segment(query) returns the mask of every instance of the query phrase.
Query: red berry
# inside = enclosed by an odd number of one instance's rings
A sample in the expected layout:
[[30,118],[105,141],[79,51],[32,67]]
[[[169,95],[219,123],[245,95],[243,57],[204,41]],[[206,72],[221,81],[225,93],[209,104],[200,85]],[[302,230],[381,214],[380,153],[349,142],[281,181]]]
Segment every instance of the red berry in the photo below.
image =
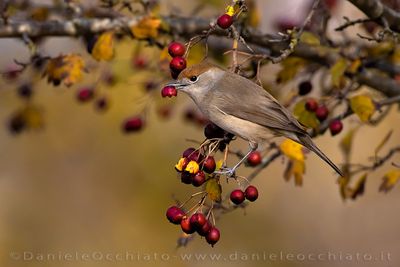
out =
[[213,156],[209,156],[204,160],[203,165],[203,169],[206,173],[210,173],[210,174],[214,172],[216,167],[216,164]]
[[206,222],[201,228],[197,229],[197,233],[201,236],[206,236],[211,229],[212,227],[211,223],[207,220]]
[[218,26],[222,28],[222,29],[226,29],[230,27],[233,23],[233,17],[227,14],[224,14],[220,16],[217,21]]
[[335,8],[337,4],[337,0],[326,0],[324,1],[328,8],[331,9]]
[[169,45],[168,50],[169,54],[173,57],[181,57],[185,54],[186,48],[184,44],[177,42],[173,42]]
[[221,128],[213,123],[210,123],[206,125],[204,129],[204,134],[206,138],[210,139],[219,138],[223,138],[225,134],[225,131]]
[[194,213],[190,218],[190,223],[197,231],[197,229],[201,229],[203,226],[207,221],[206,217],[201,213]]
[[186,68],[186,60],[182,57],[174,57],[170,62],[170,69],[175,72],[180,72]]
[[79,90],[77,96],[78,101],[83,102],[87,102],[93,98],[94,96],[94,90],[90,88],[83,88]]
[[258,191],[256,187],[250,185],[250,186],[247,187],[244,194],[245,194],[246,199],[252,202],[256,200],[258,197]]
[[306,95],[311,92],[312,88],[312,83],[309,81],[304,81],[300,83],[298,87],[298,91],[299,95],[304,96],[302,95]]
[[162,89],[161,93],[162,97],[168,97],[177,96],[177,89],[173,86],[166,86]]
[[185,171],[181,173],[181,182],[185,184],[191,184],[193,179],[194,175],[186,171]]
[[190,222],[190,219],[188,217],[184,217],[181,221],[181,227],[182,231],[186,233],[187,234],[191,234],[195,232],[196,230],[192,225]]
[[144,125],[144,120],[140,117],[135,116],[135,117],[130,118],[125,121],[123,127],[124,131],[127,132],[136,132],[142,129]]
[[343,129],[343,125],[341,121],[342,120],[336,119],[334,120],[332,120],[329,125],[330,133],[331,131],[332,136],[339,134],[342,130]]
[[255,151],[251,152],[247,159],[247,163],[251,166],[254,166],[252,167],[259,165],[262,161],[262,157],[260,152],[258,151]]
[[288,18],[281,18],[276,21],[275,26],[278,30],[282,32],[287,32],[285,31],[290,30],[294,28],[295,27],[299,27],[299,23],[292,19]]
[[315,112],[318,107],[318,104],[316,100],[312,98],[309,99],[308,98],[305,104],[306,111],[307,110],[311,112]]
[[207,243],[213,246],[214,245],[219,241],[220,237],[220,232],[216,227],[212,227],[206,236],[206,239]]
[[322,122],[323,121],[327,118],[329,114],[329,110],[328,109],[325,105],[320,105],[322,106],[319,106],[315,112],[316,116],[318,119],[318,120]]
[[148,63],[146,59],[142,56],[137,56],[133,58],[133,63],[132,61],[133,67],[140,69],[142,69],[146,67]]
[[242,203],[245,199],[245,195],[243,191],[239,189],[235,189],[237,190],[233,190],[230,195],[230,199],[234,204],[238,205]]
[[200,170],[200,171],[197,172],[194,176],[192,180],[192,184],[196,187],[198,187],[205,183],[206,178],[204,172]]
[[180,224],[182,220],[185,215],[185,213],[180,208],[176,206],[169,207],[166,213],[167,218],[171,223],[176,224]]

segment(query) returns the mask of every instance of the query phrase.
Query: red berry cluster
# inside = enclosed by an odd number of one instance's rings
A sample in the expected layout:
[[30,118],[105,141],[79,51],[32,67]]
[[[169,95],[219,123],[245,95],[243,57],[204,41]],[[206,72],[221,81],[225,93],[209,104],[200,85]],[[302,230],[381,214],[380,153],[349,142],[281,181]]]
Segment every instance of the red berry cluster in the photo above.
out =
[[180,73],[180,72],[186,68],[186,60],[184,57],[186,50],[186,48],[184,44],[177,42],[173,42],[169,44],[168,51],[170,55],[171,55],[172,59],[170,62],[170,69],[172,78],[176,79]]
[[[305,109],[311,112],[314,112],[319,121],[322,122],[326,120],[329,115],[329,111],[327,107],[323,104],[318,104],[318,102],[313,98],[309,98],[305,103]],[[329,124],[329,128],[332,135],[333,136],[340,133],[343,129],[343,125],[340,119],[333,119]]]
[[230,199],[234,204],[238,205],[244,202],[245,200],[246,199],[252,202],[256,200],[258,197],[258,191],[256,187],[251,185],[250,185],[245,189],[244,193],[241,189],[236,189],[232,191],[230,195]]
[[[96,95],[95,88],[89,87],[83,87],[79,89],[76,95],[76,99],[81,103],[87,103],[95,99]],[[95,103],[95,108],[100,111],[104,111],[108,109],[109,105],[109,103],[108,98],[104,96],[101,96],[96,99]]]
[[167,209],[166,216],[169,221],[174,224],[180,225],[183,232],[187,234],[192,234],[196,232],[201,236],[205,238],[207,243],[213,246],[215,244],[219,241],[220,237],[220,232],[217,227],[212,224],[209,219],[211,213],[205,215],[201,212],[194,212],[191,216],[182,210],[182,208],[176,206],[172,206]]

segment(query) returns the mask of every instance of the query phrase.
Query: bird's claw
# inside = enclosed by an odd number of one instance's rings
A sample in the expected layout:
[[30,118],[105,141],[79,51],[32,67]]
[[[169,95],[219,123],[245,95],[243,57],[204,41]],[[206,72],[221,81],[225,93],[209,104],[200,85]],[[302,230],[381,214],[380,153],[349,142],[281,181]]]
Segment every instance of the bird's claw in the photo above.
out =
[[225,167],[221,167],[221,169],[217,171],[213,172],[216,174],[222,175],[226,175],[228,177],[235,177],[235,169]]

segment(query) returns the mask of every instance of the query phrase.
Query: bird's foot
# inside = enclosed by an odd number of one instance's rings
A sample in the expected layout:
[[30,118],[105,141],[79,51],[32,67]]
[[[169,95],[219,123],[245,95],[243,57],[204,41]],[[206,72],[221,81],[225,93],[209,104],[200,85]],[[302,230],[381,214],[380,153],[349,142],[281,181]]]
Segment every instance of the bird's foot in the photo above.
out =
[[219,170],[214,172],[216,174],[222,175],[226,175],[228,177],[235,177],[235,168],[221,167]]

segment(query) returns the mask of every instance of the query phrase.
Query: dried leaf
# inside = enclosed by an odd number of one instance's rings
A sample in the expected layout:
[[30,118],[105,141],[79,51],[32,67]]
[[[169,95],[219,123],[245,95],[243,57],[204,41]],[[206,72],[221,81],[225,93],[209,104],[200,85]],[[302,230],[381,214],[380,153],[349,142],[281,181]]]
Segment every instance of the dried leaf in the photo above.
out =
[[305,64],[306,61],[300,58],[296,57],[290,57],[281,62],[282,69],[278,72],[277,77],[277,82],[283,84],[293,79]]
[[303,146],[295,142],[290,139],[286,139],[281,143],[280,147],[281,151],[289,158],[295,161],[297,161],[304,162],[305,158],[304,157]]
[[399,169],[395,169],[390,171],[384,175],[383,180],[379,188],[380,193],[381,192],[385,192],[386,193],[392,189],[399,180],[400,178],[400,171]]
[[52,82],[56,86],[63,82],[66,86],[70,86],[81,80],[83,76],[82,72],[84,71],[85,65],[83,60],[80,55],[74,54],[70,54],[64,56],[62,55],[48,60],[44,74],[48,76],[48,82]]
[[284,177],[286,181],[289,181],[292,176],[294,176],[295,185],[297,186],[301,186],[303,183],[303,176],[305,172],[305,163],[302,161],[295,160],[291,160],[289,161],[284,173]]
[[300,123],[306,126],[311,128],[316,129],[319,127],[320,123],[317,117],[316,116],[315,112],[311,112],[309,111],[305,108],[305,104],[306,100],[301,100],[303,101],[300,101],[295,105],[293,113]]
[[95,43],[91,52],[92,57],[97,60],[99,61],[104,60],[104,61],[108,61],[112,59],[114,55],[114,33],[110,31],[108,32],[102,33],[97,39]]
[[352,61],[350,65],[347,69],[346,71],[349,73],[353,74],[357,73],[362,65],[362,61],[358,58],[356,60]]
[[318,46],[320,45],[320,41],[318,37],[314,34],[310,32],[306,31],[301,35],[300,40],[300,42],[307,43],[305,44],[311,45]]
[[352,110],[356,113],[362,122],[368,122],[371,117],[375,111],[376,108],[370,96],[364,95],[357,95],[359,96],[355,96],[350,99],[350,106]]
[[157,18],[151,17],[145,17],[135,25],[131,27],[131,31],[135,38],[140,39],[157,38],[158,36],[158,30],[161,24],[161,20]]
[[393,130],[390,130],[385,136],[383,139],[378,145],[375,149],[375,158],[377,158],[377,155],[378,153],[381,149],[389,140],[393,132]]
[[207,192],[208,196],[211,200],[219,202],[220,200],[221,202],[221,197],[222,189],[218,179],[213,178],[206,180],[205,191]]
[[332,66],[330,70],[332,82],[332,85],[336,87],[340,87],[340,86],[346,70],[347,68],[347,63],[346,59],[342,58],[341,58]]
[[340,147],[342,151],[345,155],[349,155],[351,152],[351,150],[353,142],[355,132],[358,130],[358,126],[357,128],[352,129],[347,132],[345,136],[341,139],[340,143]]
[[368,174],[366,173],[360,177],[355,186],[351,191],[351,193],[350,197],[354,200],[359,196],[363,195],[363,194],[365,190],[365,185],[367,177]]

